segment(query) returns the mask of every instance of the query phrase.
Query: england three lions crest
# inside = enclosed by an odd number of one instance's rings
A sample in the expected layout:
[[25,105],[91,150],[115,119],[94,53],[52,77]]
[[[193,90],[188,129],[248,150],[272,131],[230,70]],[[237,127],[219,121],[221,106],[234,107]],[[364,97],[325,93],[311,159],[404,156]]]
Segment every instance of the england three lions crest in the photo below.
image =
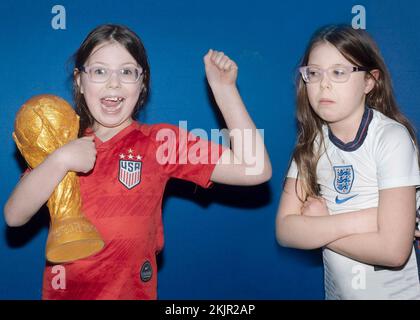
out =
[[354,178],[354,173],[353,166],[351,165],[346,165],[342,166],[334,166],[335,177],[334,182],[334,187],[337,192],[341,194],[348,194],[351,190],[353,184]]
[[138,155],[135,157],[132,149],[130,149],[128,155],[120,154],[119,167],[119,180],[126,188],[131,189],[140,183],[141,179],[142,162],[140,161],[142,157]]

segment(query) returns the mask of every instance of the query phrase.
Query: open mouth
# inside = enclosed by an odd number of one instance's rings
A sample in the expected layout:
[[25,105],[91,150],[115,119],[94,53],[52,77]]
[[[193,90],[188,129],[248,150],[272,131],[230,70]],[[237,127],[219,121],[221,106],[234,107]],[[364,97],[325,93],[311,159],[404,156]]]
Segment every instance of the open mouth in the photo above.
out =
[[118,111],[121,107],[122,103],[125,99],[126,98],[115,96],[110,96],[102,98],[101,97],[100,101],[106,112],[108,112],[113,113]]

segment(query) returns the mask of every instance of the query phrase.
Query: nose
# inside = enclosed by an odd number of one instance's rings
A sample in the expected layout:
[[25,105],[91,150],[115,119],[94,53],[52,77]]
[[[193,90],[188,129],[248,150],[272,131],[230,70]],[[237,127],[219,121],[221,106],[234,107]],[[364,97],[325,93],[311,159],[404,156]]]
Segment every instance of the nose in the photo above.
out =
[[331,88],[331,82],[326,71],[324,71],[322,75],[322,78],[320,82],[320,85],[322,89],[329,88]]
[[111,73],[110,77],[107,83],[107,86],[110,88],[120,88],[121,86],[121,84],[118,72],[117,70],[112,70]]

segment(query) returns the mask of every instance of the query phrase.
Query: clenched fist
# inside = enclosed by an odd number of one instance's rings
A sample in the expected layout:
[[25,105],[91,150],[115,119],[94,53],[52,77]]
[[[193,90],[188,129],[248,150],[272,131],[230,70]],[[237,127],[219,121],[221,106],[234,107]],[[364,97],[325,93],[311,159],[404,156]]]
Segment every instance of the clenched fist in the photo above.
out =
[[96,159],[96,153],[97,153],[94,141],[94,136],[88,136],[86,137],[80,138],[72,141],[66,144],[55,151],[52,155],[56,157],[59,162],[63,165],[66,171],[72,171],[77,172],[86,173],[93,169]]
[[206,75],[210,86],[219,85],[234,85],[237,78],[238,68],[235,62],[222,52],[215,51],[210,49],[206,55],[204,56],[204,60]]

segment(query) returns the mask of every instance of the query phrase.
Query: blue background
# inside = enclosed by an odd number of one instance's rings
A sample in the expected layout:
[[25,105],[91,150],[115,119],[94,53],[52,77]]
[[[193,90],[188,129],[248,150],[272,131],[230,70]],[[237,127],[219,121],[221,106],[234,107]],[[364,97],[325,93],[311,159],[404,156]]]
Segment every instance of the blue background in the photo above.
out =
[[[315,29],[328,23],[352,23],[352,5],[361,4],[366,8],[367,29],[377,41],[392,75],[398,100],[404,113],[419,127],[420,75],[420,3],[416,1],[326,1],[219,1],[170,0],[104,1],[0,1],[1,75],[0,79],[1,137],[0,168],[1,185],[0,202],[3,206],[25,167],[11,137],[14,118],[19,107],[32,96],[45,93],[57,94],[71,102],[71,65],[69,59],[90,30],[102,23],[118,23],[127,25],[140,35],[148,51],[152,77],[152,96],[140,120],[149,123],[165,122],[175,124],[188,119],[188,129],[203,128],[209,133],[211,129],[224,126],[208,95],[202,58],[209,48],[221,49],[239,64],[238,86],[257,127],[265,130],[265,139],[273,166],[273,177],[269,183],[256,187],[239,187],[217,186],[209,190],[196,190],[191,184],[175,181],[168,186],[164,203],[165,249],[159,257],[160,266],[158,292],[160,299],[323,299],[323,275],[320,251],[304,251],[282,248],[276,243],[274,222],[284,177],[295,140],[294,80],[296,67],[309,38]],[[36,215],[30,223],[20,228],[7,228],[2,214],[0,220],[0,299],[40,299],[48,214],[44,210]],[[55,30],[50,26],[54,15],[51,10],[56,3],[66,8],[66,30]]]

